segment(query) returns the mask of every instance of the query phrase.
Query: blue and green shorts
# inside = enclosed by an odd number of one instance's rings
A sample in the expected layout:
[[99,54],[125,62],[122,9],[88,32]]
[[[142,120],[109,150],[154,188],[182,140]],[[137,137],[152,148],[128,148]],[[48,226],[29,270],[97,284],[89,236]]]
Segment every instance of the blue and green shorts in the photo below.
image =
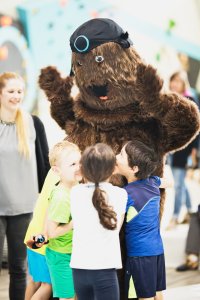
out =
[[32,278],[34,282],[39,282],[51,284],[51,280],[49,270],[47,264],[45,255],[43,255],[32,250],[28,248],[27,249],[28,267],[29,273]]
[[52,284],[53,293],[53,297],[64,298],[73,298],[75,294],[74,287],[72,272],[72,270],[70,266],[71,254],[61,253],[52,250],[48,248],[46,248],[46,258],[51,278]]

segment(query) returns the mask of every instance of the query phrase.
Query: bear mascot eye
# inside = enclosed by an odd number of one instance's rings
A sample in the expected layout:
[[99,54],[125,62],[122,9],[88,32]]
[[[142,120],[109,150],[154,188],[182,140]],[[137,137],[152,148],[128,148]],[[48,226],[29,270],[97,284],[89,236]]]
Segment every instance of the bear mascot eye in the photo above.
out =
[[104,57],[102,56],[97,56],[96,55],[95,60],[97,63],[102,63],[104,61]]

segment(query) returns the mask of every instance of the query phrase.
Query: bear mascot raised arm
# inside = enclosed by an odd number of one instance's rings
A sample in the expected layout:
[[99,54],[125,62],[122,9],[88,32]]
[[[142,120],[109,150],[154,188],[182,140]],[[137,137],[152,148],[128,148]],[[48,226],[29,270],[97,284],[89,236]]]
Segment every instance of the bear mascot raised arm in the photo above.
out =
[[[162,176],[163,172],[164,157],[169,152],[183,148],[196,136],[200,128],[200,121],[198,108],[193,102],[175,93],[162,93],[163,82],[153,67],[145,63],[136,51],[128,35],[120,26],[110,19],[98,18],[87,21],[75,30],[70,39],[70,44],[72,51],[72,67],[71,76],[61,78],[60,73],[52,66],[42,69],[39,79],[39,84],[46,94],[51,104],[51,115],[66,132],[69,140],[75,143],[83,150],[88,146],[101,142],[107,143],[114,149],[115,153],[119,152],[124,142],[136,139],[152,146],[157,151],[159,163],[155,175]],[[73,83],[73,77],[80,93],[73,99],[71,95],[71,90]],[[125,299],[123,292],[123,282],[120,278],[121,299]],[[162,190],[161,205],[161,210],[163,209],[164,195]]]

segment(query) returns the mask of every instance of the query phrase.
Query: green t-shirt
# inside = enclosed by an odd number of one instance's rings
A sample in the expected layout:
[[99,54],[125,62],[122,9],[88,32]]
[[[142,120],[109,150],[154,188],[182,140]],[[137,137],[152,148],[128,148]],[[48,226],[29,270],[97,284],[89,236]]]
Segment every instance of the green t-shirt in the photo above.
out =
[[[49,199],[48,218],[49,220],[57,222],[61,224],[65,224],[70,222],[71,218],[70,209],[70,190],[62,186],[56,186],[52,191]],[[72,230],[66,234],[63,235],[58,237],[49,239],[49,243],[47,247],[57,252],[64,253],[71,253],[72,251]]]

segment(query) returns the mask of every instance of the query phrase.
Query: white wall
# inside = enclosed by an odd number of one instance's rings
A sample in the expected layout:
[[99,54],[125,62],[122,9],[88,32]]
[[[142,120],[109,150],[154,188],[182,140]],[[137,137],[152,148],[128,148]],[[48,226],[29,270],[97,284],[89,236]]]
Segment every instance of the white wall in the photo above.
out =
[[[173,19],[176,21],[176,25],[174,29],[178,36],[182,37],[190,41],[200,45],[200,0],[166,0],[168,1],[160,0],[139,0],[107,0],[113,7],[119,9],[125,13],[127,12],[132,15],[142,19],[146,22],[149,22],[163,29],[167,29],[169,19]],[[25,2],[27,0],[0,0],[0,12],[16,17],[17,16],[15,8],[17,4]],[[72,1],[74,0],[67,0]]]
[[15,17],[17,17],[16,11],[15,7],[20,3],[27,1],[25,0],[0,0],[0,13],[7,14],[10,16]]
[[187,40],[200,45],[200,0],[166,0],[168,1],[160,0],[122,0],[107,0],[111,3],[116,5],[120,10],[132,15],[138,18],[155,25],[164,30],[167,30],[169,18],[176,21],[176,25],[173,30],[179,36]]

